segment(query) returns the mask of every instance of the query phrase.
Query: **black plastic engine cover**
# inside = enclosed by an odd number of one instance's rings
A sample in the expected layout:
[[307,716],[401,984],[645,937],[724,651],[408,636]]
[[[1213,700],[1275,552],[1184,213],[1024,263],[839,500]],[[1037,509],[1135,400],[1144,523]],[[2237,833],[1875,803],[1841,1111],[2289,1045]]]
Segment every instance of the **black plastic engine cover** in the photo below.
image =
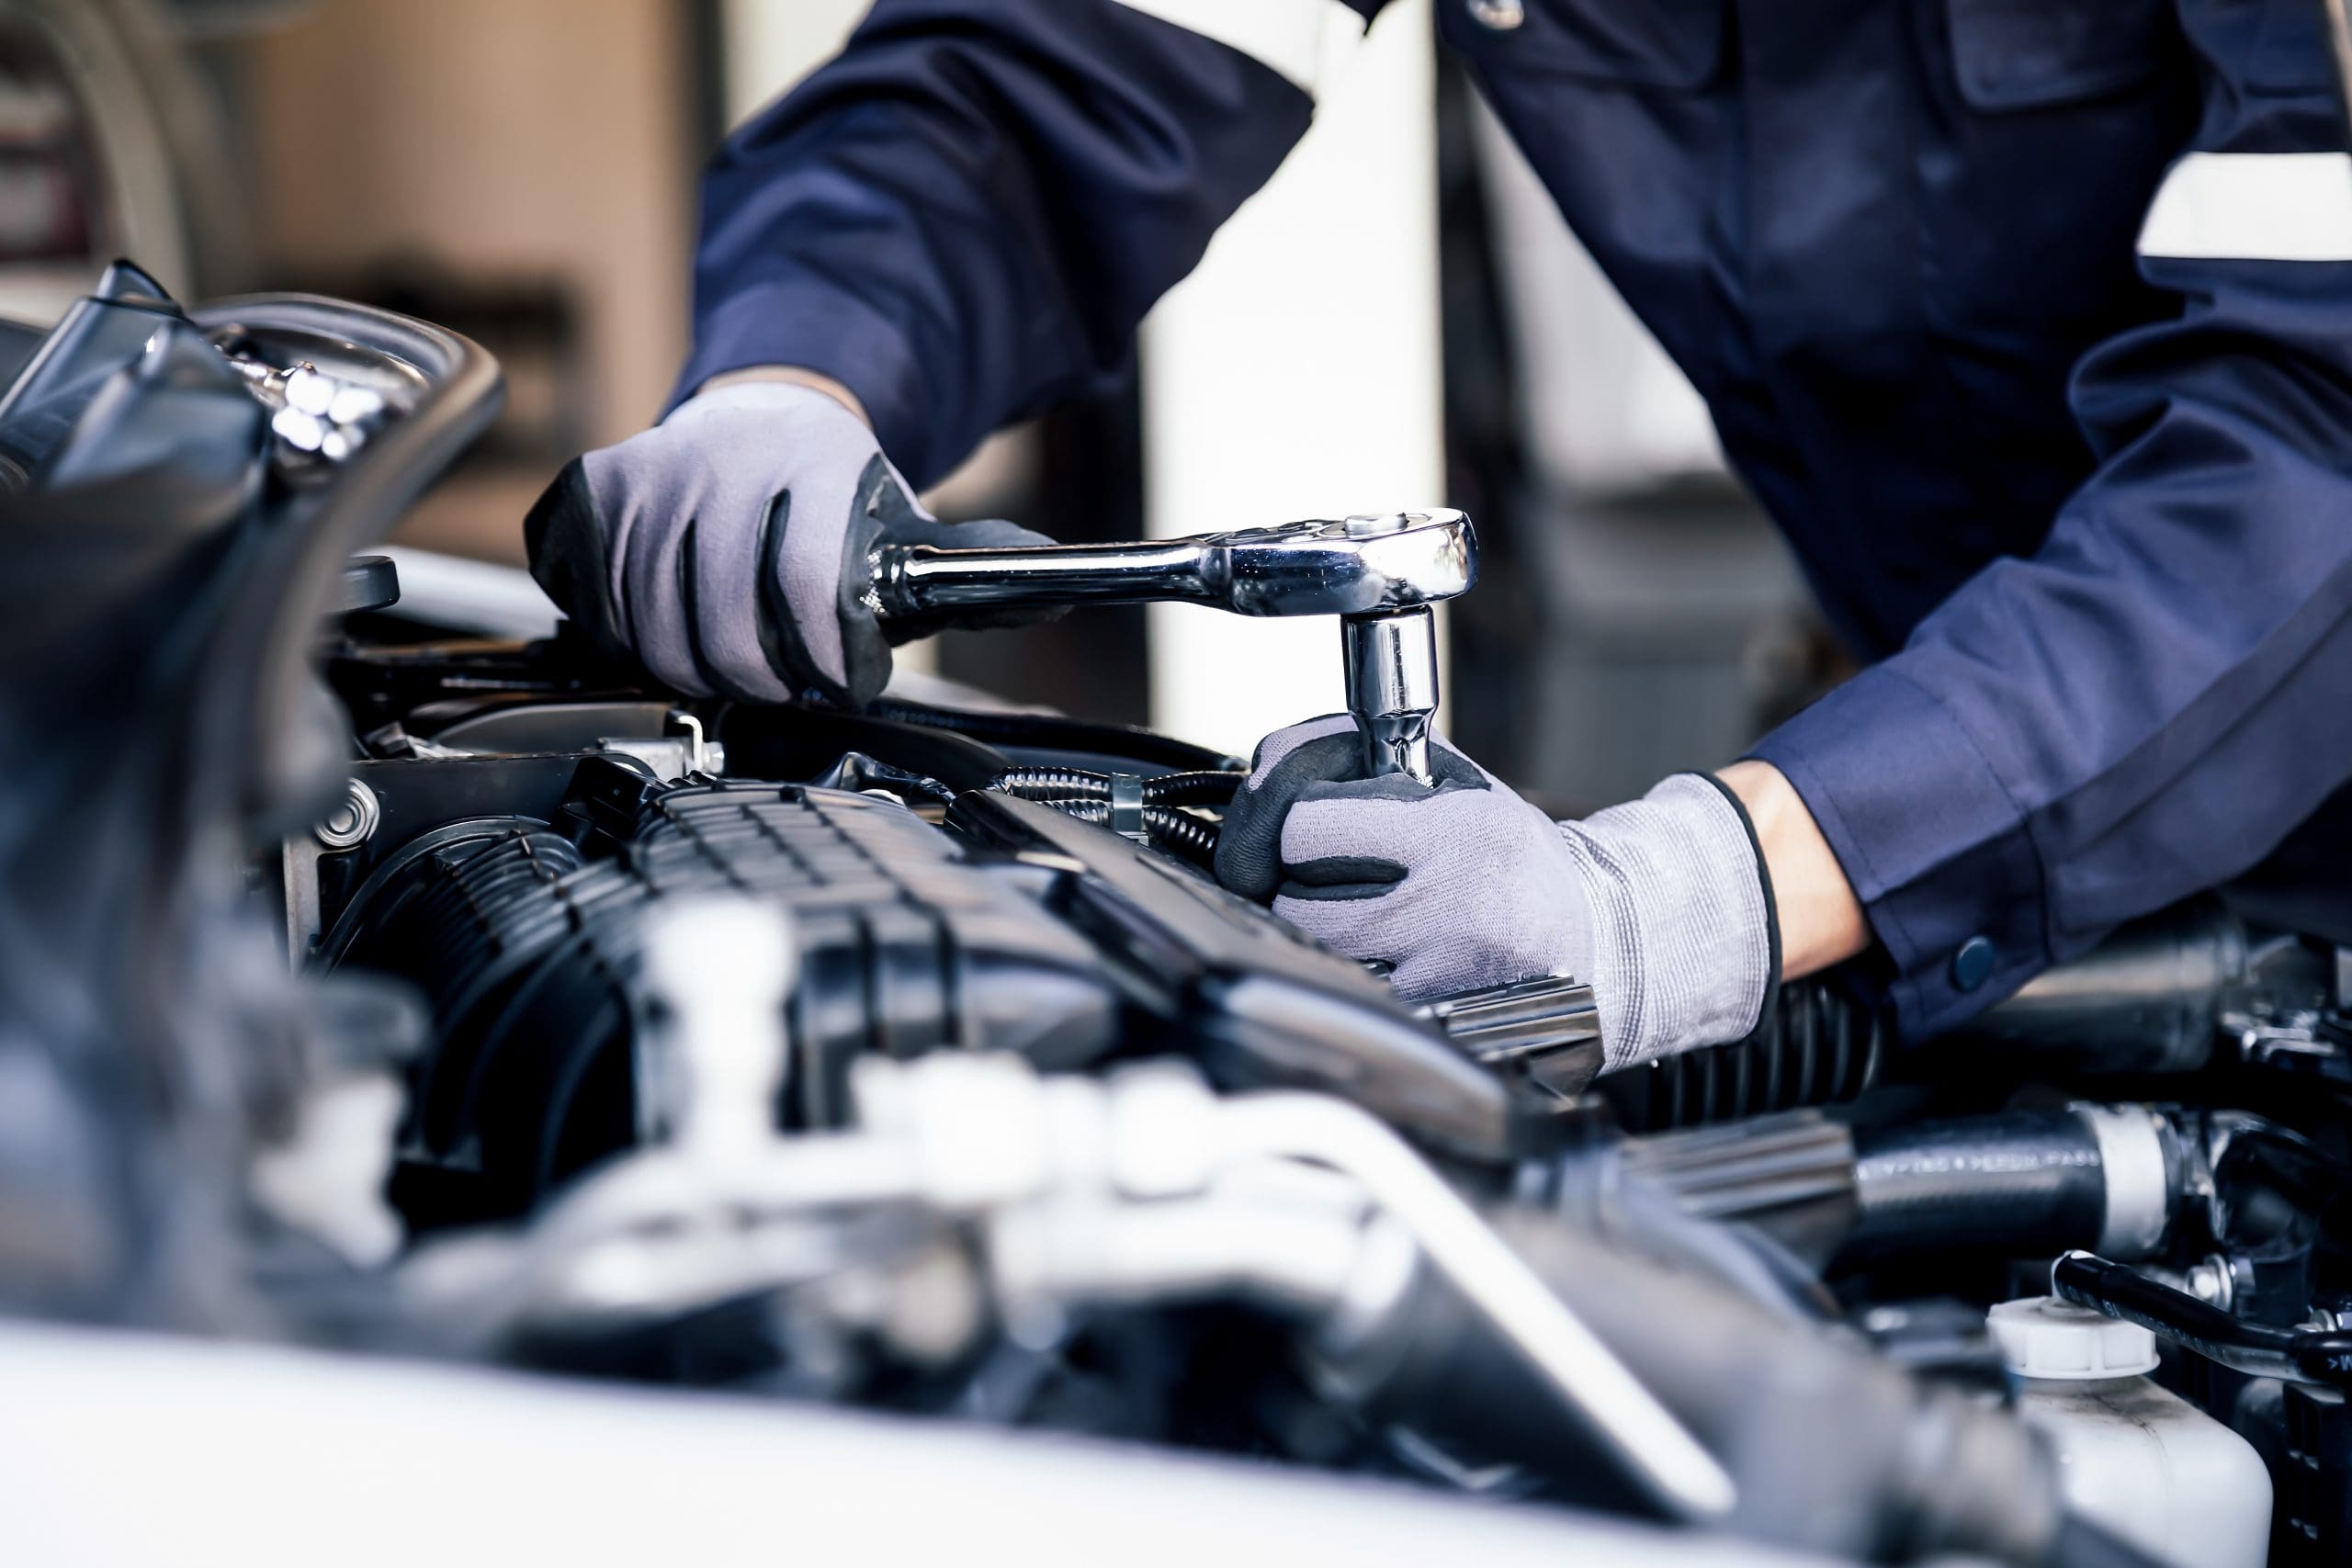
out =
[[1104,960],[1145,998],[1159,1047],[1191,1053],[1221,1089],[1298,1089],[1334,1094],[1370,1110],[1428,1148],[1471,1162],[1498,1164],[1549,1137],[1552,1106],[1515,1093],[1503,1078],[1474,1063],[1359,964],[1317,943],[1181,863],[1043,805],[995,792],[960,795],[949,815],[950,826],[977,841],[1061,869],[1048,897],[1055,912],[1095,942]]
[[1099,1058],[1120,1040],[1120,995],[1094,948],[1023,891],[1024,866],[969,859],[956,840],[900,806],[854,794],[793,785],[713,783],[630,789],[642,801],[626,824],[611,824],[612,788],[626,770],[583,763],[566,829],[517,818],[471,819],[443,826],[387,862],[346,913],[338,962],[406,978],[427,995],[439,1046],[420,1068],[395,1195],[414,1222],[430,1224],[521,1213],[557,1181],[653,1132],[632,1045],[643,1004],[638,983],[646,912],[662,897],[734,894],[772,901],[790,913],[801,971],[787,1020],[794,1059],[779,1117],[785,1125],[825,1125],[841,1120],[849,1063],[870,1051],[908,1057],[943,1047],[1012,1049],[1047,1067],[1070,1067]]

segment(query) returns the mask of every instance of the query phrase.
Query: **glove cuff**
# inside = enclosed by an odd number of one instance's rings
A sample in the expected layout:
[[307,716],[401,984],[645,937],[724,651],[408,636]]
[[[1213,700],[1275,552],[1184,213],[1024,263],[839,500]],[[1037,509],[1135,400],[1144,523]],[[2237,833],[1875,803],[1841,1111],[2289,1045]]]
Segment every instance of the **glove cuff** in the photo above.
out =
[[1679,773],[1662,782],[1643,798],[1559,827],[1583,885],[1592,919],[1591,980],[1600,1012],[1607,1069],[1617,1070],[1664,1055],[1743,1038],[1758,1027],[1772,997],[1779,968],[1776,920],[1759,852],[1743,808],[1714,780]]
[[1731,1043],[1744,1043],[1768,1034],[1775,1025],[1782,986],[1782,941],[1778,920],[1777,899],[1770,874],[1752,817],[1736,793],[1717,775],[1706,773],[1694,773],[1680,776],[1697,779],[1715,789],[1736,815],[1745,833],[1763,901],[1768,948],[1766,992],[1751,1028]]
[[737,380],[698,391],[672,410],[662,422],[663,425],[690,421],[705,413],[728,411],[745,411],[781,413],[818,408],[864,424],[857,415],[838,399],[819,389],[797,382],[780,380]]

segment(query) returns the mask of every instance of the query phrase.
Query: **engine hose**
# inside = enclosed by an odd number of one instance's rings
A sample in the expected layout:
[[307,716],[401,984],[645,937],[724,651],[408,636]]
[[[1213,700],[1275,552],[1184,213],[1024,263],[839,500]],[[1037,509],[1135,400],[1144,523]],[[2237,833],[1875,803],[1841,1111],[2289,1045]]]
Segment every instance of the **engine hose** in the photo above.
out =
[[1069,799],[1109,799],[1112,788],[1110,775],[1080,769],[1052,766],[1033,766],[1007,769],[990,781],[990,788],[1023,798],[1044,801]]
[[1660,1057],[1640,1072],[1604,1073],[1593,1085],[1629,1132],[1647,1133],[1724,1123],[1767,1113],[1852,1101],[1879,1079],[1893,1037],[1888,1017],[1816,977],[1783,986],[1770,1027],[1750,1040]]
[[1955,1249],[2008,1256],[2047,1257],[2085,1247],[2127,1258],[2146,1257],[2160,1245],[2186,1187],[2186,1170],[2171,1124],[2142,1107],[2085,1106],[1853,1129],[1811,1111],[1628,1139],[1619,1151],[1625,1180],[1657,1189],[1691,1217],[1751,1224],[1815,1267]]
[[1155,843],[1212,872],[1220,834],[1219,826],[1170,807],[1146,806],[1145,812],[1146,826]]
[[1177,770],[1239,769],[1242,761],[1204,748],[1138,728],[1086,721],[1052,714],[947,709],[886,697],[870,705],[865,713],[871,717],[954,732],[996,746],[1029,747],[1134,760]]
[[1221,806],[1230,803],[1247,776],[1235,771],[1194,771],[1159,775],[1145,780],[1144,792],[1146,803],[1167,806]]
[[[1023,798],[1042,801],[1073,799],[1107,801],[1112,798],[1113,780],[1110,774],[1067,767],[1034,766],[1010,769],[994,778],[990,787]],[[1220,806],[1231,801],[1245,775],[1227,771],[1189,771],[1144,778],[1142,784],[1143,800],[1148,806]]]
[[2096,1131],[2085,1118],[2070,1110],[2005,1114],[1854,1131],[1856,1216],[1840,1256],[1908,1253],[1949,1247],[1996,1250],[2008,1255],[2049,1256],[2065,1248],[2098,1245],[2106,1229],[2108,1179]]
[[[1142,812],[1144,829],[1153,846],[1176,855],[1204,870],[1213,870],[1219,831],[1216,825],[1170,807],[1147,805]],[[1047,799],[1039,802],[1081,820],[1099,825],[1108,824],[1112,808],[1108,800],[1067,797]]]
[[2352,1331],[2315,1328],[2290,1329],[2243,1320],[2188,1293],[2167,1287],[2129,1268],[2086,1252],[2073,1252],[2058,1259],[2052,1271],[2052,1292],[2064,1300],[2139,1325],[2196,1355],[2245,1374],[2352,1391]]

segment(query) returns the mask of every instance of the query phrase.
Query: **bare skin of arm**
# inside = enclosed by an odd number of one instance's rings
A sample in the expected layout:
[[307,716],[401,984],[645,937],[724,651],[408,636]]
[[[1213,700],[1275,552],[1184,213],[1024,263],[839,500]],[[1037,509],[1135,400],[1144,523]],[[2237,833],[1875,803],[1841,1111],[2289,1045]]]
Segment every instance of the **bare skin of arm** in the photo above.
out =
[[1748,810],[1769,873],[1781,930],[1783,979],[1797,979],[1857,955],[1866,949],[1872,938],[1860,904],[1827,841],[1793,785],[1771,764],[1751,760],[1730,764],[1716,774]]

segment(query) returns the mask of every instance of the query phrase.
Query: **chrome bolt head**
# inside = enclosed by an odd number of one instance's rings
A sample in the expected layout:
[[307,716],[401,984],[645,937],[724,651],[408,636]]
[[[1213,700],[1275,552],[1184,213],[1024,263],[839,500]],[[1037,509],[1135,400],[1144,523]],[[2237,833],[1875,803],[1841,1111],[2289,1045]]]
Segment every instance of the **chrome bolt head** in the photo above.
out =
[[372,790],[364,782],[355,779],[348,782],[345,796],[313,829],[314,836],[322,847],[333,852],[351,849],[369,840],[380,822],[380,803]]

